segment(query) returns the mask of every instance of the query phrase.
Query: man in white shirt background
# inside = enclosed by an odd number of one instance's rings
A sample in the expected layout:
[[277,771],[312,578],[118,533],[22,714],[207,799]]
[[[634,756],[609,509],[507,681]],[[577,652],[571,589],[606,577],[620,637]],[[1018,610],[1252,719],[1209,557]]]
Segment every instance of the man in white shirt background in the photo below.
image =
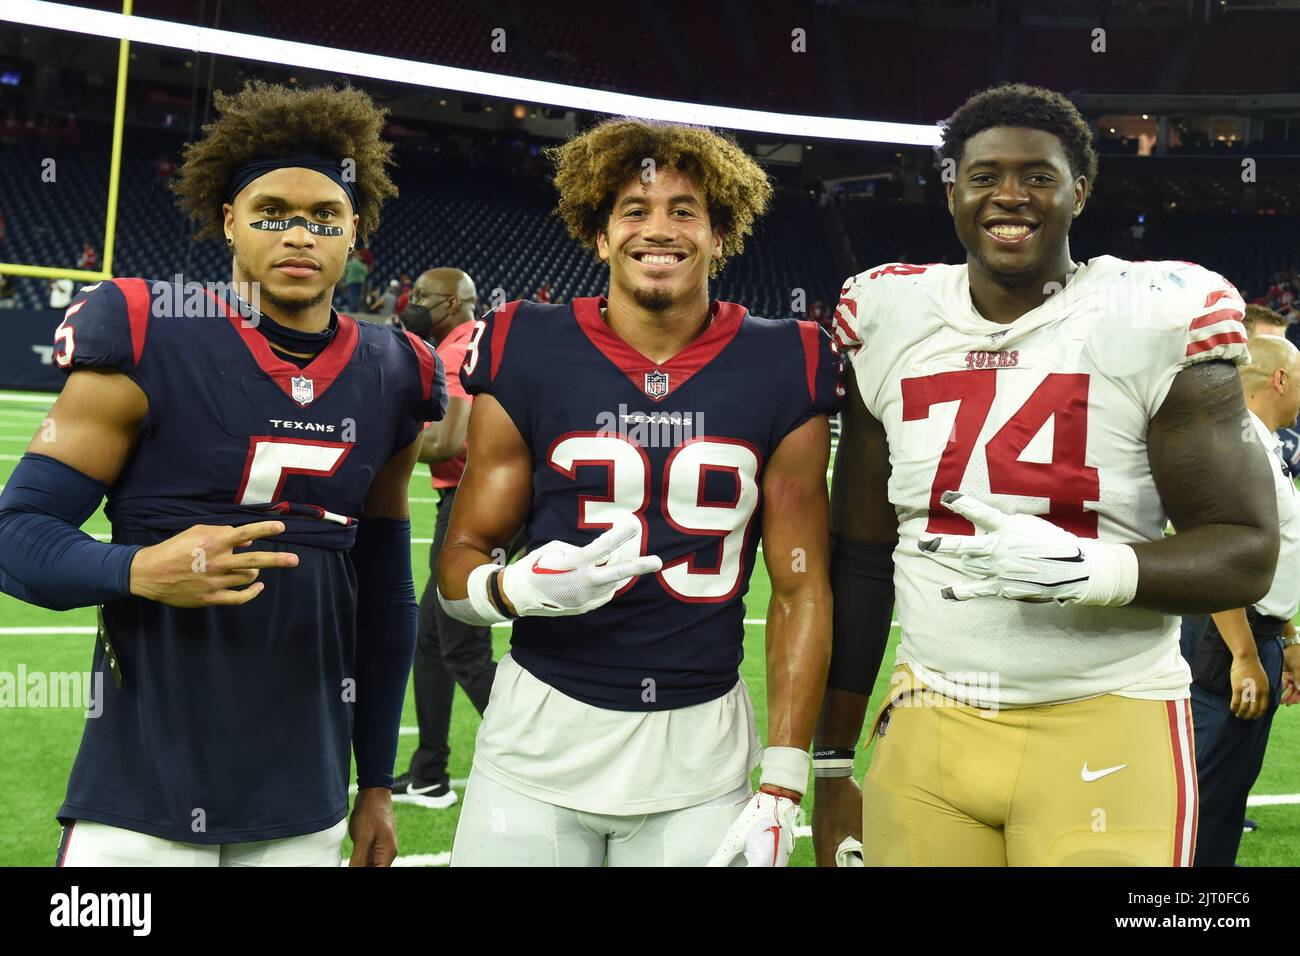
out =
[[1300,498],[1275,432],[1294,425],[1300,410],[1300,350],[1279,335],[1256,334],[1249,338],[1250,364],[1239,367],[1249,416],[1242,431],[1250,453],[1268,454],[1277,498],[1281,543],[1275,576],[1267,595],[1253,606],[1217,612],[1197,641],[1192,662],[1192,703],[1200,808],[1195,866],[1233,866],[1243,830],[1248,795],[1260,772],[1272,720],[1279,703],[1300,703],[1300,644],[1292,621],[1300,605]]

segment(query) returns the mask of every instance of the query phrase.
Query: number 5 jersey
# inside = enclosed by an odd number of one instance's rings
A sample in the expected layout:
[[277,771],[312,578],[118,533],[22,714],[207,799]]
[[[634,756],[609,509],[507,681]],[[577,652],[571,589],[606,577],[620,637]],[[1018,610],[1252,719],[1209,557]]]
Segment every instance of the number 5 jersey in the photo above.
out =
[[[264,592],[240,606],[181,608],[133,597],[103,607],[104,627],[116,654],[116,667],[98,644],[93,666],[104,687],[85,729],[59,818],[91,820],[185,843],[218,844],[278,839],[326,829],[346,815],[354,703],[365,688],[355,687],[357,578],[350,554],[368,490],[378,471],[444,411],[445,386],[441,364],[427,343],[406,333],[339,315],[333,340],[303,369],[276,355],[256,327],[260,317],[229,292],[210,294],[200,286],[126,278],[88,286],[71,305],[55,336],[54,362],[65,371],[102,370],[128,375],[149,398],[136,445],[108,493],[106,509],[116,543],[152,546],[194,525],[241,525],[278,518],[287,530],[243,550],[292,550],[300,558],[297,567],[260,571]],[[205,572],[207,557],[197,548],[191,570]]]
[[940,504],[941,493],[957,489],[1010,513],[1035,514],[1082,537],[1130,543],[1160,539],[1167,519],[1148,463],[1147,430],[1178,372],[1189,364],[1218,359],[1248,362],[1241,296],[1225,279],[1194,264],[1173,262],[1130,262],[1104,256],[1091,260],[1043,304],[1006,325],[984,320],[971,303],[967,266],[888,264],[849,278],[835,315],[835,336],[851,360],[862,401],[887,432],[891,470],[888,492],[899,518],[899,542],[894,554],[897,613],[902,631],[897,663],[909,665],[923,683],[947,695],[986,706],[1025,706],[1113,693],[1140,698],[1177,699],[1188,696],[1189,671],[1178,650],[1178,617],[1133,607],[1113,608],[1024,603],[993,597],[961,602],[944,601],[940,589],[963,578],[957,559],[934,561],[917,550],[921,536],[975,534],[972,525]]

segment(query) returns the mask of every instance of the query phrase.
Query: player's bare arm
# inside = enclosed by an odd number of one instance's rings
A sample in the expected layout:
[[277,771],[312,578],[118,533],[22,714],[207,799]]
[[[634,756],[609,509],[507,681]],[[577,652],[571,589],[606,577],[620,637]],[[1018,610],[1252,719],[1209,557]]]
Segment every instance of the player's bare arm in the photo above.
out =
[[[136,553],[131,563],[130,586],[133,595],[178,607],[192,607],[243,604],[257,597],[264,585],[256,581],[260,568],[296,566],[298,559],[293,553],[248,551],[234,554],[235,547],[248,547],[256,540],[283,532],[282,522],[266,521],[238,527],[198,525]],[[144,391],[124,373],[85,369],[73,371],[44,423],[26,451],[50,457],[107,486],[115,482],[133,451],[149,405]],[[202,556],[203,573],[194,573],[196,553]]]
[[[772,588],[767,618],[766,643],[769,747],[786,747],[808,751],[821,702],[830,655],[832,609],[828,571],[828,502],[824,478],[829,458],[829,423],[825,416],[814,416],[785,437],[764,470],[762,529],[764,556]],[[803,795],[774,787],[773,791],[798,799]]]
[[[847,836],[861,841],[862,817],[861,793],[852,772],[852,755],[860,740],[871,691],[888,636],[892,609],[892,553],[898,535],[896,511],[888,499],[889,459],[885,428],[866,410],[851,369],[846,370],[846,395],[841,414],[841,431],[831,488],[832,580],[835,611],[830,671],[814,741],[816,754],[840,753],[849,766],[817,773],[813,821],[814,847],[818,866],[834,866],[836,850]],[[862,574],[874,575],[863,588]]]
[[1262,598],[1272,582],[1279,548],[1277,507],[1265,456],[1247,452],[1245,443],[1255,441],[1236,369],[1225,361],[1212,361],[1191,366],[1178,373],[1161,408],[1151,420],[1148,433],[1148,455],[1154,479],[1164,506],[1178,533],[1161,541],[1134,545],[1139,569],[1135,605],[1176,614],[1196,614],[1249,606]]
[[[387,786],[359,787],[348,828],[354,846],[349,865],[355,867],[391,865],[398,852],[396,829],[391,800],[392,792]],[[375,519],[387,519],[405,522],[409,517],[408,491],[410,478],[421,446],[421,438],[417,437],[408,447],[388,461],[376,476],[368,491],[364,505],[363,523]],[[365,599],[365,568],[358,568],[360,598]],[[361,631],[358,636],[359,642],[368,640],[369,635]],[[358,659],[363,655],[363,647],[358,646]],[[404,672],[401,681],[404,687],[405,677]]]
[[438,569],[440,593],[450,600],[466,599],[468,575],[476,567],[494,560],[494,555],[501,554],[524,523],[531,505],[533,460],[527,446],[510,416],[491,394],[482,394],[473,402],[467,432],[468,463],[458,491]]
[[418,460],[422,463],[437,463],[450,460],[456,457],[465,446],[471,407],[471,402],[465,398],[449,397],[445,416],[441,421],[433,423],[423,431]]

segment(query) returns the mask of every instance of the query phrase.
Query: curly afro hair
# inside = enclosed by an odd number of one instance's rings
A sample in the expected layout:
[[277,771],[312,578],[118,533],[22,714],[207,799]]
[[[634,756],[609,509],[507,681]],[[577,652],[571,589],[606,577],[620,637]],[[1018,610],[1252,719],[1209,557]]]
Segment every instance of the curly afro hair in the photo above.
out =
[[570,236],[594,251],[598,232],[606,231],[615,195],[628,181],[643,174],[643,159],[653,159],[656,168],[675,169],[691,177],[703,191],[712,228],[722,234],[722,254],[710,263],[710,278],[716,275],[731,256],[742,253],[745,237],[751,234],[756,220],[766,211],[774,191],[766,173],[732,138],[703,127],[618,117],[603,122],[559,145],[545,150],[545,156],[555,164],[555,185],[560,197],[555,212],[565,222]]
[[218,91],[213,96],[220,119],[204,126],[202,139],[186,145],[179,173],[171,187],[183,212],[199,223],[198,236],[222,239],[227,184],[234,171],[250,161],[307,152],[354,160],[359,240],[364,243],[378,229],[380,208],[385,199],[399,194],[385,167],[392,164],[392,145],[380,137],[388,111],[376,106],[366,93],[349,86],[301,89],[253,80],[234,96]]
[[1098,171],[1098,159],[1089,125],[1071,101],[1063,95],[1044,88],[1022,84],[1007,84],[983,91],[971,97],[944,123],[942,143],[936,151],[940,163],[949,158],[960,164],[966,142],[972,137],[992,127],[1018,127],[1039,130],[1055,135],[1061,142],[1069,159],[1072,174],[1086,178],[1091,189],[1095,184]]

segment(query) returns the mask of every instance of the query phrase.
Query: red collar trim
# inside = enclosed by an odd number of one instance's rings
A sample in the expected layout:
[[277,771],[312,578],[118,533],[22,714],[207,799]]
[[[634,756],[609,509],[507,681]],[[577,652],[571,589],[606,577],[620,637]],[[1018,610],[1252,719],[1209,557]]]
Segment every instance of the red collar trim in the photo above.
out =
[[[257,364],[280,388],[286,395],[303,407],[323,395],[341,373],[353,355],[359,336],[356,320],[345,314],[338,313],[338,328],[332,340],[312,362],[302,369],[275,354],[264,337],[253,327],[246,325],[242,316],[230,307],[227,301],[209,291],[209,295],[224,309],[232,326],[252,355]],[[311,398],[303,403],[293,396],[292,378],[307,378],[312,384]]]
[[[601,311],[608,303],[604,297],[574,298],[572,304],[574,313],[581,328],[596,347],[629,378],[635,387],[653,401],[661,402],[715,358],[735,337],[746,314],[744,307],[734,303],[715,301],[709,307],[714,320],[707,329],[680,352],[664,362],[656,363],[644,356],[617,335],[602,318]],[[649,379],[653,372],[662,383],[662,376],[667,375],[667,382],[659,386],[664,391],[651,394],[652,384]]]

